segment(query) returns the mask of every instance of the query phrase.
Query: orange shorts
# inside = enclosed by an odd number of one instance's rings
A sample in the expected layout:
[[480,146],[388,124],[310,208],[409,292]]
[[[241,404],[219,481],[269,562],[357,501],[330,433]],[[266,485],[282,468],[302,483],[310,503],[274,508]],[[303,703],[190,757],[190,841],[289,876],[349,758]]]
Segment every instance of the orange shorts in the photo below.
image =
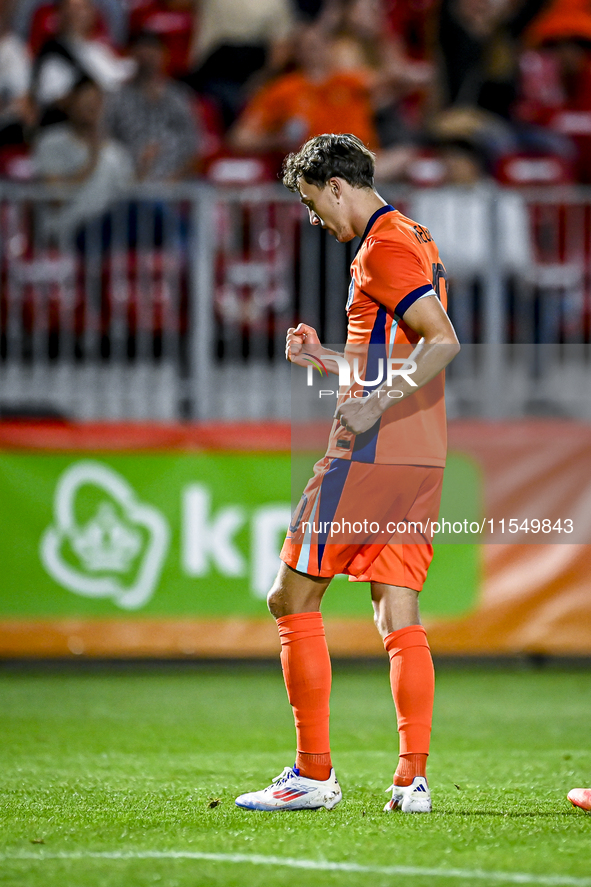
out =
[[315,576],[331,577],[342,572],[357,581],[373,581],[421,590],[433,555],[429,528],[432,521],[437,521],[442,487],[443,467],[373,464],[325,457],[314,466],[314,475],[308,483],[294,514],[280,557],[287,565],[300,572]]

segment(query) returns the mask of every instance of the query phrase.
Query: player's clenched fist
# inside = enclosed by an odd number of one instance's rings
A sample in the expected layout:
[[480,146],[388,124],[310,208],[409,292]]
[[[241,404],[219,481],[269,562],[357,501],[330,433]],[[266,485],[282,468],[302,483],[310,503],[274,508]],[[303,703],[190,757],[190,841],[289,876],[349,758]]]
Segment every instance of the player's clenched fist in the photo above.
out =
[[302,356],[304,352],[309,351],[310,347],[321,345],[318,335],[315,329],[308,325],[301,323],[295,328],[289,328],[287,332],[285,354],[287,360],[301,366],[307,366],[309,362]]

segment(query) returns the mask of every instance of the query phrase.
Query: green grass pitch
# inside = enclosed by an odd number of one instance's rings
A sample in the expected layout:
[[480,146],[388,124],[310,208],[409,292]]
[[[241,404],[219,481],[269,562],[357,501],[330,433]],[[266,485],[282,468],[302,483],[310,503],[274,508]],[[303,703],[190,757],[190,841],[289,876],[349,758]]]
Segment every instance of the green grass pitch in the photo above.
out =
[[[294,759],[294,728],[279,669],[237,668],[152,673],[114,672],[94,674],[0,674],[0,884],[15,887],[133,887],[157,884],[169,887],[296,885],[380,887],[403,882],[417,887],[490,884],[591,885],[591,815],[571,807],[564,797],[571,787],[591,784],[591,673],[583,671],[439,668],[430,773],[435,812],[430,817],[382,814],[398,743],[385,662],[382,668],[350,665],[335,669],[332,700],[333,756],[345,799],[335,810],[277,814],[243,811],[233,806],[236,794],[263,786]],[[296,868],[291,860],[321,863],[321,868]]]

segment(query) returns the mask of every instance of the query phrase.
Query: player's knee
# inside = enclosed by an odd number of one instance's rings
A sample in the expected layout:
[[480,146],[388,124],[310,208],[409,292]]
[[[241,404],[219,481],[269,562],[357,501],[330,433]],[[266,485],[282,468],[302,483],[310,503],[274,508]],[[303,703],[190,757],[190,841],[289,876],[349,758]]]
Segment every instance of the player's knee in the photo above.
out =
[[378,612],[374,612],[374,616],[373,620],[377,630],[381,633],[380,630],[380,617]]
[[279,576],[267,596],[267,605],[274,618],[319,610],[323,594],[317,589],[295,589],[282,583]]
[[281,610],[281,596],[278,588],[274,585],[268,593],[267,598],[267,605],[270,612],[275,618],[279,618],[282,615]]
[[373,620],[377,630],[383,639],[388,632],[387,631],[386,616],[383,599],[381,599],[374,597],[372,601],[373,607]]
[[290,600],[285,588],[278,577],[274,583],[267,596],[267,606],[272,616],[276,619],[294,612],[290,605]]
[[377,608],[374,612],[374,623],[379,634],[383,638],[389,633],[387,623],[382,613]]

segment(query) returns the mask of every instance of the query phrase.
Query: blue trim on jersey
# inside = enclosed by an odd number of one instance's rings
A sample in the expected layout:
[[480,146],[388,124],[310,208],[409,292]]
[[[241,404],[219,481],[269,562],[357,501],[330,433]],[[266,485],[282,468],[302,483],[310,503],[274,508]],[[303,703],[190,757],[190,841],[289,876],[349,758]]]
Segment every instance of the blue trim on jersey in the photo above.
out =
[[406,311],[418,300],[431,292],[436,295],[432,284],[425,284],[407,294],[397,305],[394,313],[396,317],[401,319]]
[[[378,375],[378,362],[380,357],[386,357],[386,323],[388,315],[386,308],[380,304],[375,319],[369,343],[366,372],[366,378],[376,379]],[[351,461],[373,463],[375,459],[377,439],[381,423],[381,418],[376,424],[366,431],[356,436]],[[378,382],[371,385],[364,386],[364,390],[371,391],[378,386]]]
[[370,218],[368,222],[355,254],[356,255],[377,219],[382,215],[389,212],[395,211],[395,207],[387,203],[385,206],[379,208]]
[[[331,462],[330,466],[322,480],[320,495],[320,506],[318,512],[318,522],[322,530],[324,522],[332,522],[339,503],[351,464],[349,460],[334,458]],[[318,550],[318,570],[320,570],[326,542],[330,531],[330,526],[326,532],[318,533],[317,538]]]

